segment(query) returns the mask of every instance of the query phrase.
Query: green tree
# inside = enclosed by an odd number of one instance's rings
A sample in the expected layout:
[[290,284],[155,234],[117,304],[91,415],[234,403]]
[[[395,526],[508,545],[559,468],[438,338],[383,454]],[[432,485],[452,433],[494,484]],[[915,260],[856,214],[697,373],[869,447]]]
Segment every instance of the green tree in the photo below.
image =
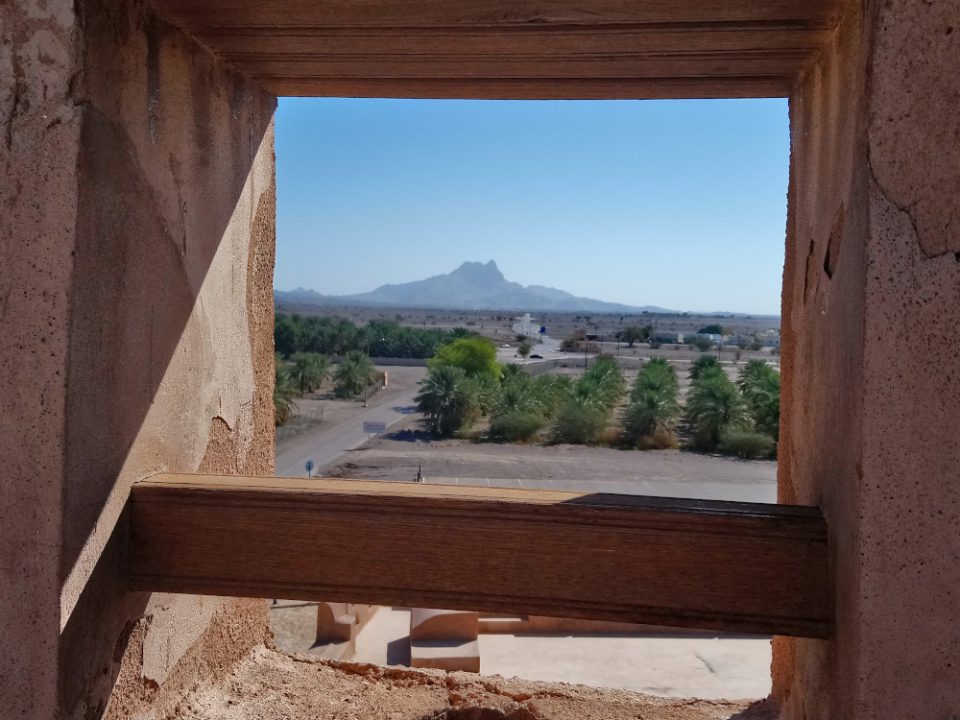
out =
[[519,344],[518,351],[525,363],[527,358],[530,354],[532,350],[532,346],[530,342],[526,339]]
[[631,392],[630,401],[623,415],[623,438],[625,443],[632,447],[654,448],[659,447],[672,447],[676,445],[676,426],[680,413],[678,397],[679,385],[674,368],[664,358],[654,358],[645,363],[637,377]]
[[695,380],[687,400],[686,409],[687,420],[694,437],[694,446],[706,450],[712,450],[717,448],[726,432],[734,430],[744,430],[750,428],[750,420],[748,408],[736,385],[721,372],[711,372],[702,375]]
[[420,391],[415,399],[418,404],[418,411],[425,415],[430,431],[442,437],[450,436],[471,422],[478,412],[478,404],[474,388],[463,369],[452,365],[439,365],[430,369],[427,376],[422,383]]
[[492,342],[482,337],[470,337],[457,339],[450,343],[439,348],[428,364],[432,368],[447,365],[458,367],[464,371],[468,377],[486,373],[499,380],[501,374],[500,367],[496,360],[496,349]]
[[519,365],[515,363],[505,363],[501,368],[501,382],[505,383],[512,378],[519,375],[525,375],[524,369]]
[[702,327],[698,330],[698,334],[711,335],[725,335],[726,331],[725,328],[718,324],[714,323],[715,324],[709,324]]
[[373,377],[374,367],[368,356],[364,353],[359,351],[349,351],[339,364],[334,374],[335,388],[335,395],[339,398],[354,398],[361,394],[370,383]]
[[551,437],[553,443],[592,444],[599,443],[609,424],[610,412],[585,386],[578,383],[569,396],[559,407],[552,426]]
[[491,439],[499,441],[513,442],[529,440],[544,427],[546,412],[545,397],[539,394],[532,378],[522,372],[518,373],[510,372],[502,381],[493,410],[489,434]]
[[607,355],[602,355],[597,358],[592,366],[581,377],[577,384],[582,391],[590,395],[605,408],[612,410],[622,398],[626,388],[626,382],[615,359]]
[[757,431],[778,440],[779,434],[780,406],[780,374],[763,360],[753,359],[747,362],[739,373],[737,384],[747,404]]
[[293,366],[291,372],[292,377],[301,394],[315,391],[328,378],[330,363],[326,355],[310,352],[299,352],[292,355]]
[[691,365],[689,376],[690,380],[694,381],[707,374],[722,373],[722,367],[717,356],[709,354],[701,354]]
[[649,338],[653,328],[649,325],[645,326],[640,326],[632,325],[623,329],[621,338],[628,343],[628,347],[633,348],[636,342],[640,342],[645,341]]
[[301,349],[302,341],[302,334],[299,320],[299,316],[282,314],[277,313],[275,320],[274,338],[275,344],[275,351],[283,357],[289,357],[294,353]]
[[281,426],[294,414],[295,408],[294,400],[297,394],[297,389],[279,353],[275,357],[275,382],[273,392],[273,396],[275,415],[275,426]]
[[576,381],[558,404],[554,417],[551,435],[554,443],[595,444],[601,441],[610,423],[613,410],[622,397],[626,387],[626,383],[614,357],[600,356],[590,368]]

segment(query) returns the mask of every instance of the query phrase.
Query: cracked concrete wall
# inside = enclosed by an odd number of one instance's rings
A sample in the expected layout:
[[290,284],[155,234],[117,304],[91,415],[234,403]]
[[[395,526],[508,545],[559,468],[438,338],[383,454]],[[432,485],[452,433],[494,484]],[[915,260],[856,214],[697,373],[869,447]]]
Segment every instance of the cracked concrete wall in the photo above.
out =
[[0,7],[3,40],[0,61],[3,271],[0,275],[0,310],[9,329],[0,340],[3,403],[0,463],[13,471],[4,479],[0,521],[0,640],[21,650],[0,659],[0,695],[12,717],[128,717],[135,697],[140,712],[150,712],[180,685],[220,672],[266,635],[265,603],[127,593],[124,587],[123,507],[132,482],[165,470],[268,474],[273,470],[272,375],[272,286],[275,201],[272,117],[276,99],[216,62],[209,53],[134,0],[23,0]]
[[836,635],[830,642],[777,638],[774,647],[774,695],[785,719],[951,718],[960,705],[960,627],[956,620],[960,582],[960,412],[960,264],[954,254],[960,246],[960,116],[954,111],[960,98],[960,3],[889,1],[853,4],[818,66],[804,77],[791,102],[792,157],[783,317],[784,412],[780,454],[780,501],[819,504],[829,521],[836,603]]

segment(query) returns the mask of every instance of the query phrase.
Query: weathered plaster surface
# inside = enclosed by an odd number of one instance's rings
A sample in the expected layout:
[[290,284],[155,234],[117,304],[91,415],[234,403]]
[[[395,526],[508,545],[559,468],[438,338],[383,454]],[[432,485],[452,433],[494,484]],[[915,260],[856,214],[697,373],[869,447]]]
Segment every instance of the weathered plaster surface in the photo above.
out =
[[[15,652],[0,653],[0,687],[5,717],[120,717],[115,682],[139,697],[161,698],[183,684],[185,662],[195,681],[224,669],[266,636],[264,603],[126,593],[122,510],[132,481],[163,470],[270,473],[272,469],[272,285],[275,200],[272,115],[275,99],[223,67],[185,35],[164,24],[137,1],[32,2],[0,5],[0,190],[2,239],[0,377],[0,463],[5,469],[0,507],[0,641]],[[137,654],[126,652],[132,634],[142,637]]]
[[[218,614],[222,600],[171,596],[137,597],[117,592],[123,574],[103,570],[131,482],[160,471],[271,472],[273,455],[271,384],[274,172],[272,115],[275,100],[219,65],[200,47],[138,3],[89,0],[80,4],[84,22],[84,68],[79,92],[86,107],[81,142],[78,234],[68,382],[61,605],[61,703],[75,717],[104,707],[111,688],[100,679],[121,676],[127,685],[139,676],[145,688],[163,687],[185,657],[204,652],[202,639],[214,618],[232,631],[240,649],[263,637],[265,626],[263,602],[247,601],[243,615]],[[114,644],[129,623],[143,625],[142,658],[126,657],[118,667]]]
[[68,309],[77,208],[76,167],[82,115],[69,91],[76,72],[74,36],[77,27],[72,0],[37,3],[27,0],[0,2],[0,328],[0,496],[0,648],[0,694],[4,717],[53,717],[56,708],[60,531],[61,527],[60,498],[64,473],[65,394],[68,354]]
[[958,115],[954,111],[960,80],[953,27],[960,26],[960,7],[956,2],[870,2],[861,13],[856,2],[817,68],[802,80],[791,103],[792,149],[787,262],[784,284],[784,426],[781,433],[780,500],[821,505],[828,520],[836,583],[836,636],[829,642],[777,638],[774,647],[774,695],[785,718],[811,720],[952,717],[960,706],[960,632],[956,620],[960,582],[960,487],[955,480],[960,461],[960,340],[960,265],[954,256],[958,241]]
[[925,255],[931,257],[960,251],[960,70],[960,3],[949,1],[888,0],[876,3],[871,70],[870,155],[875,181],[892,204],[908,213],[916,229],[917,239]]

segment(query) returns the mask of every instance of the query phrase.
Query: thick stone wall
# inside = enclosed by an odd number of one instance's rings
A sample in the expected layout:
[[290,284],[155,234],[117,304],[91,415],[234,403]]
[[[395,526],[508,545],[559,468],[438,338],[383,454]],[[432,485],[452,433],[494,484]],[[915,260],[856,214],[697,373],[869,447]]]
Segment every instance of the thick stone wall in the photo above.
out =
[[69,89],[75,74],[75,36],[77,23],[72,2],[53,2],[42,5],[26,0],[0,3],[0,598],[0,693],[4,717],[49,718],[55,717],[59,626],[60,499],[63,486],[70,291],[77,210],[77,162],[82,113]]
[[780,500],[821,506],[829,522],[836,601],[836,636],[829,642],[777,638],[774,648],[774,694],[784,718],[812,720],[952,717],[960,705],[960,627],[956,620],[960,582],[960,421],[960,263],[954,255],[960,246],[960,117],[953,109],[960,98],[960,4],[900,2],[853,3],[832,45],[798,87],[791,104],[792,155],[783,320],[784,419],[781,437]]
[[272,116],[276,100],[218,63],[208,52],[134,0],[4,4],[0,84],[3,233],[2,313],[11,332],[1,334],[3,424],[0,463],[14,472],[4,479],[0,521],[0,638],[11,651],[0,654],[0,693],[10,717],[132,717],[155,710],[197,680],[220,674],[267,634],[264,602],[136,594],[125,591],[123,507],[132,482],[160,471],[203,471],[269,474],[273,468],[272,385],[272,287],[275,199]]

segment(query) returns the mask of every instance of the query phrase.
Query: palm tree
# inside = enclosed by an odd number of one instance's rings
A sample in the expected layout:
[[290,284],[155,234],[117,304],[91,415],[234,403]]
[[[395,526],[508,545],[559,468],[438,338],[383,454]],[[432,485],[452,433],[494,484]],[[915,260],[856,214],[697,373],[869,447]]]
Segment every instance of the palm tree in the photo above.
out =
[[750,427],[750,419],[747,406],[736,385],[721,373],[709,373],[698,378],[694,383],[687,401],[687,418],[694,435],[695,444],[702,449],[711,450],[717,447],[723,434],[729,430],[745,429]]
[[710,354],[701,354],[691,365],[689,376],[690,380],[698,380],[702,375],[722,370],[718,357]]
[[273,393],[275,416],[275,426],[281,426],[294,414],[295,408],[294,399],[297,393],[296,387],[279,354],[275,358],[275,383]]
[[552,430],[552,440],[556,442],[582,444],[594,444],[600,441],[609,424],[613,410],[623,395],[626,383],[616,361],[608,356],[601,356],[570,389],[557,407]]
[[477,411],[477,402],[474,395],[475,391],[463,369],[449,365],[440,365],[431,369],[422,383],[422,387],[415,399],[418,404],[418,411],[425,415],[430,431],[442,437],[450,436],[470,421]]
[[623,417],[623,439],[629,445],[635,447],[672,447],[676,445],[675,430],[680,411],[678,399],[679,385],[674,369],[664,358],[654,358],[645,364],[638,375],[631,393],[631,399]]
[[553,424],[551,438],[554,443],[593,444],[599,442],[608,426],[611,410],[598,400],[590,387],[577,383],[570,394],[558,408]]
[[592,367],[587,370],[577,383],[578,391],[590,396],[604,407],[612,410],[620,400],[626,388],[626,382],[615,360],[609,356],[599,356]]
[[357,396],[370,384],[373,374],[374,367],[368,356],[360,351],[349,351],[340,363],[334,375],[335,384],[335,396],[342,398],[352,398]]
[[302,395],[314,391],[327,379],[329,373],[329,360],[326,355],[310,352],[299,352],[294,354],[292,358],[293,362],[292,376]]
[[780,401],[780,374],[763,360],[751,359],[742,369],[737,380],[737,384],[748,406],[757,430],[777,440],[779,433]]

